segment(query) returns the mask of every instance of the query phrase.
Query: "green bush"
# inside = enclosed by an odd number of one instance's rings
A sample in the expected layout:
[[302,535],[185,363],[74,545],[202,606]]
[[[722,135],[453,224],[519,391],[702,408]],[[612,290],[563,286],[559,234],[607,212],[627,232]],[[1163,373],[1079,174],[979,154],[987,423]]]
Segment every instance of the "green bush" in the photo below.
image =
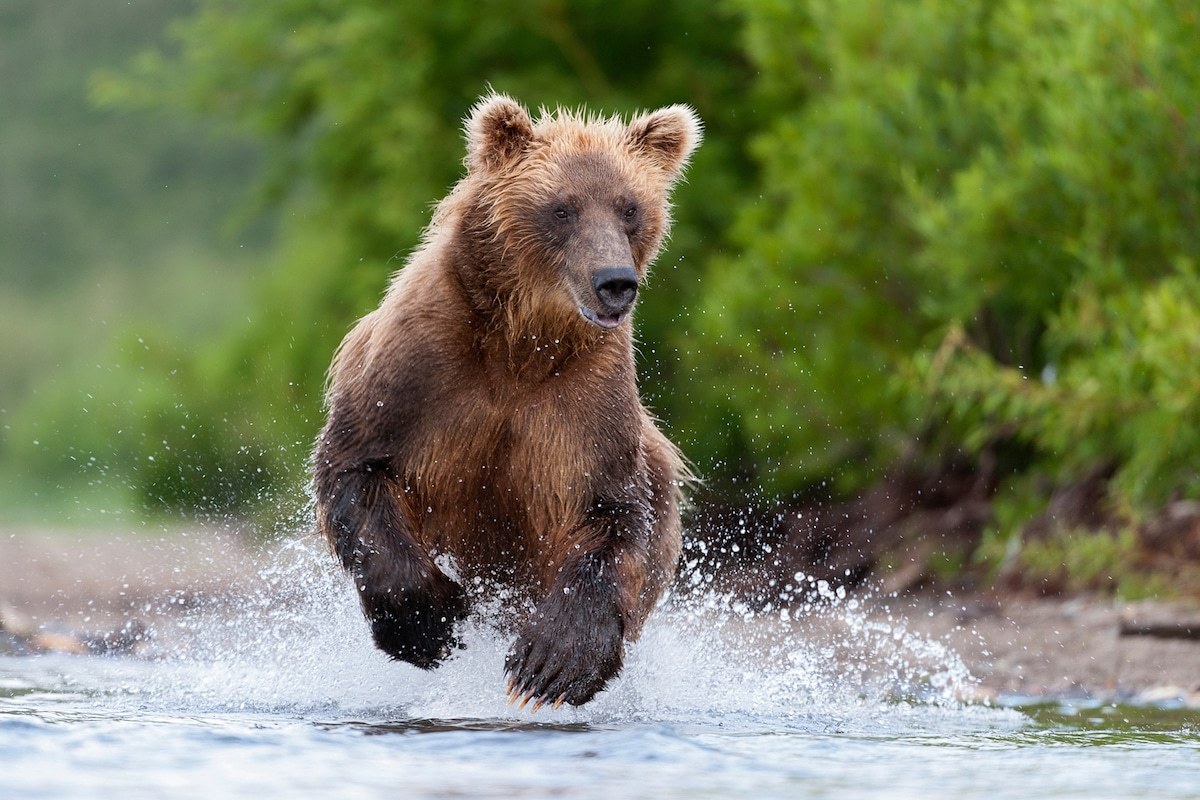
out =
[[11,457],[27,471],[64,488],[83,483],[108,488],[99,495],[109,501],[126,502],[150,512],[248,512],[269,496],[272,485],[283,477],[275,472],[267,445],[254,420],[237,416],[225,398],[206,386],[182,350],[150,344],[146,338],[118,339],[105,355],[103,365],[80,365],[40,387],[32,403],[12,419],[12,429],[21,432],[10,440]]
[[1065,591],[1074,593],[1086,591],[1114,594],[1125,600],[1170,596],[1195,579],[1185,569],[1184,574],[1171,576],[1155,571],[1150,564],[1142,563],[1140,544],[1136,532],[1127,528],[1118,531],[1064,530],[1049,538],[1026,541],[1014,549],[1017,571],[1024,586],[1054,593]]
[[1019,367],[1002,366],[978,349],[959,328],[951,332],[938,352],[917,362],[914,370],[931,401],[962,427],[965,443],[978,446],[1000,429],[1034,443],[1051,473],[1067,479],[1098,463],[1112,463],[1118,467],[1113,484],[1128,515],[1160,504],[1177,495],[1200,496],[1200,375],[1194,365],[1200,350],[1200,279],[1185,261],[1176,272],[1146,286],[1132,285],[1103,295],[1078,289],[1049,327],[1044,338],[1056,357],[1032,377]]
[[1065,477],[1092,462],[1118,463],[1117,483],[1129,504],[1158,502],[1174,491],[1196,495],[1197,411],[1195,385],[1197,288],[1193,259],[1200,247],[1200,9],[1189,3],[1000,2],[991,4],[846,2],[768,3],[744,0],[746,50],[759,70],[759,97],[773,110],[752,143],[762,181],[737,214],[735,254],[711,260],[687,353],[689,367],[750,449],[762,483],[780,492],[826,482],[851,491],[914,445],[931,456],[966,445],[973,449],[1015,432],[1035,448],[1034,468]]

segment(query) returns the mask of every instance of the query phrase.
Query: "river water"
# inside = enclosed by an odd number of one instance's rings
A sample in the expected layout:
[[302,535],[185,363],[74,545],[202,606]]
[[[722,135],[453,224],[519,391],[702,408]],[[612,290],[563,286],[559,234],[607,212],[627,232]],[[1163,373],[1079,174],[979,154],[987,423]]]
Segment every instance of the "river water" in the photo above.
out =
[[942,644],[909,633],[902,618],[880,621],[834,591],[806,613],[753,614],[697,588],[663,607],[631,650],[622,676],[587,707],[530,713],[507,706],[501,674],[507,640],[480,622],[466,632],[467,647],[439,670],[427,673],[383,658],[370,644],[351,590],[315,547],[289,545],[238,602],[200,604],[181,613],[145,608],[155,639],[138,657],[0,656],[0,798],[381,797],[635,797],[1041,798],[1200,798],[1200,721],[1194,711],[1125,707],[1014,707],[965,704],[974,682],[957,657]]

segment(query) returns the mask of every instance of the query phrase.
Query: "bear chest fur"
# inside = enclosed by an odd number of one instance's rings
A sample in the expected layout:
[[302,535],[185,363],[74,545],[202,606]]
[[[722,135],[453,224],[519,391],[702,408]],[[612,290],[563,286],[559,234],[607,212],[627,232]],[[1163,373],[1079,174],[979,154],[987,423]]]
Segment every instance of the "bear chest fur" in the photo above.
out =
[[[640,406],[635,395],[609,382],[600,390],[559,374],[533,386],[504,392],[482,380],[440,401],[438,417],[419,427],[403,469],[411,506],[424,541],[454,557],[462,576],[519,585],[538,583],[542,576],[533,573],[530,554],[558,548],[580,522],[587,508],[613,483],[622,481],[635,472],[642,447]],[[485,569],[497,564],[516,565],[511,574],[495,575]]]

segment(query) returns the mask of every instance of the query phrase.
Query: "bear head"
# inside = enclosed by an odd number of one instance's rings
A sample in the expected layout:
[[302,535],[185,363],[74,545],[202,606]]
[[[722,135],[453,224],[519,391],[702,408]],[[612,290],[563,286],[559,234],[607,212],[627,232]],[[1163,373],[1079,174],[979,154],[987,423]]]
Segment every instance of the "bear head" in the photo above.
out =
[[460,233],[470,250],[456,260],[463,281],[481,312],[499,314],[510,334],[594,337],[628,323],[638,291],[670,227],[669,194],[702,137],[702,123],[689,107],[677,104],[639,115],[627,122],[618,117],[601,118],[570,110],[542,111],[536,122],[520,104],[505,95],[493,94],[479,100],[465,123],[467,174],[455,191],[464,207]]

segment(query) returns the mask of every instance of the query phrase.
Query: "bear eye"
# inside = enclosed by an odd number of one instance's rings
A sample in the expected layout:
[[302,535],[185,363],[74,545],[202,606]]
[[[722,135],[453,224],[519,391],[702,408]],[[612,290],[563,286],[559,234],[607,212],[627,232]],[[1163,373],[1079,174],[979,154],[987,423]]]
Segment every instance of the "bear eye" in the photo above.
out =
[[570,209],[564,205],[559,205],[554,209],[553,213],[556,219],[563,221],[570,219],[571,215]]
[[631,221],[637,217],[638,213],[638,208],[636,204],[630,203],[624,208],[623,216],[626,220]]

